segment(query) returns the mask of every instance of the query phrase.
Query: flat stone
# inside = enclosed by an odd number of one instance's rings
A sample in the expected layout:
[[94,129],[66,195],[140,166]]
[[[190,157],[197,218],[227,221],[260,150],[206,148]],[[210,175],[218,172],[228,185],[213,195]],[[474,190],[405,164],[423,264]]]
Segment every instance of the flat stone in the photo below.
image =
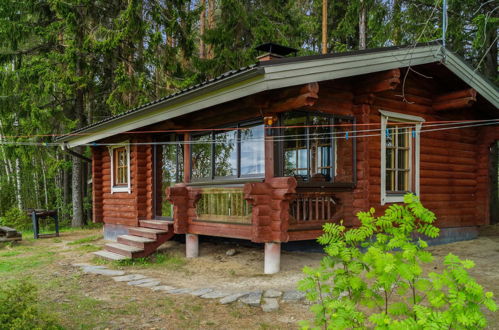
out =
[[190,292],[191,295],[196,296],[200,296],[204,295],[213,291],[213,289],[209,288],[202,288],[194,291]]
[[100,275],[111,276],[121,276],[125,274],[125,272],[124,271],[112,270],[105,268],[101,268],[101,266],[96,266],[100,268],[97,268],[93,266],[91,267],[85,267],[81,270],[83,270],[83,272],[88,273]]
[[[83,267],[92,266],[94,265],[87,263],[73,263],[72,266],[77,267]],[[94,266],[95,267],[99,267],[103,268],[101,267],[105,268],[104,266]]]
[[113,277],[113,280],[119,282],[127,282],[134,281],[146,278],[146,276],[139,274],[130,274],[128,275],[121,276],[115,277]]
[[177,288],[179,289],[175,289],[166,291],[166,293],[173,294],[187,294],[193,291],[192,289],[186,288]]
[[176,288],[171,286],[165,285],[161,285],[163,286],[155,286],[151,288],[154,291],[166,291],[175,290]]
[[248,292],[242,292],[238,293],[232,294],[221,299],[220,298],[220,303],[223,304],[227,304],[232,303],[245,296],[248,295]]
[[259,291],[255,292],[251,292],[246,296],[239,299],[239,301],[245,304],[252,306],[259,306],[261,301],[262,291]]
[[274,290],[275,289],[270,289],[265,291],[263,296],[266,298],[277,298],[281,297],[282,293],[282,291]]
[[229,293],[218,291],[213,291],[211,292],[210,292],[200,296],[201,298],[208,299],[216,299],[225,297],[231,294]]
[[264,298],[261,307],[264,312],[270,312],[277,311],[279,308],[279,306],[277,298]]
[[141,284],[136,285],[136,286],[141,287],[155,287],[159,285],[160,283],[160,281],[150,281],[152,282],[148,282]]
[[226,255],[229,256],[233,256],[237,254],[237,251],[234,249],[230,249],[226,251]]
[[290,302],[302,300],[305,296],[305,293],[300,291],[292,290],[290,291],[288,291],[284,292],[282,299],[282,301],[286,302]]
[[157,279],[149,278],[145,278],[137,280],[128,282],[127,284],[130,285],[136,286],[147,283],[152,282],[158,281]]

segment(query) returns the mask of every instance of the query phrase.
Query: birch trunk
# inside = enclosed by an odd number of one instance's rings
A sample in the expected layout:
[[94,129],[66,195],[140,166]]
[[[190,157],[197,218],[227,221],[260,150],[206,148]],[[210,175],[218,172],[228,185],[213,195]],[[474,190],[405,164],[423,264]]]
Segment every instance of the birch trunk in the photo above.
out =
[[20,162],[19,157],[16,156],[15,162],[16,182],[16,196],[17,206],[20,211],[23,207],[23,204],[21,190],[21,175]]

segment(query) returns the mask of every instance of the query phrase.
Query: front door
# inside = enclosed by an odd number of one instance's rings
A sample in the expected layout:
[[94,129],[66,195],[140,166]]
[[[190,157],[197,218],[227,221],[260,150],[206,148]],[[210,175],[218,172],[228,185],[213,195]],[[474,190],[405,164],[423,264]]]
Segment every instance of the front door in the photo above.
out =
[[178,136],[172,134],[164,136],[157,137],[154,147],[154,201],[155,219],[162,220],[173,220],[173,206],[170,202],[166,200],[166,189],[175,184],[183,181],[183,146],[182,142]]

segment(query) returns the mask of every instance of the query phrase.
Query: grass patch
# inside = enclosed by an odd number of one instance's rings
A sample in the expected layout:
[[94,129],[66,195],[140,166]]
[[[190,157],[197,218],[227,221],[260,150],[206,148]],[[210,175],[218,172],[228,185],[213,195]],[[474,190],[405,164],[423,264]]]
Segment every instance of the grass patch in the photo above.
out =
[[74,250],[76,250],[88,253],[93,252],[95,252],[101,250],[101,247],[91,244],[83,244],[79,246]]
[[8,273],[8,275],[14,275],[19,273],[24,272],[30,269],[35,268],[46,265],[52,262],[54,258],[55,252],[48,251],[44,251],[39,253],[31,255],[25,256],[18,256],[15,258],[10,258],[3,260],[0,264],[0,273]]
[[124,267],[156,268],[165,268],[179,270],[187,263],[185,259],[181,257],[176,256],[166,253],[156,253],[150,256],[142,258],[129,259],[117,261],[110,261],[102,258],[96,257],[92,258],[92,263],[99,265],[115,266],[119,268]]
[[25,280],[8,285],[0,287],[0,329],[62,329],[57,323],[51,314],[42,311],[37,289],[33,284]]
[[68,245],[76,245],[88,243],[96,241],[102,238],[102,235],[90,235],[92,236],[85,237],[68,243]]
[[9,250],[10,251],[6,251],[0,252],[0,257],[9,257],[16,256],[22,254],[22,252],[21,251]]
[[171,255],[167,253],[157,253],[150,256],[142,258],[131,259],[123,260],[115,262],[116,265],[124,267],[132,266],[147,267],[156,266],[160,266],[175,269],[181,268],[186,265],[186,260],[183,258]]

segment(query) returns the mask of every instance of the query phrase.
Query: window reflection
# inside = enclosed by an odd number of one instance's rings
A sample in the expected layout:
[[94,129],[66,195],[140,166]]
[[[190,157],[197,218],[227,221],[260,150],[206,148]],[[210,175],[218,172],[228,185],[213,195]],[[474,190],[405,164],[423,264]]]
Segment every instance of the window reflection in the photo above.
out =
[[326,114],[295,111],[282,114],[283,133],[284,161],[283,171],[285,176],[296,176],[299,180],[322,181],[332,181],[336,183],[343,183],[350,184],[354,182],[354,165],[353,161],[354,139],[347,136],[349,132],[352,136],[354,118],[338,117]]
[[252,175],[264,173],[264,126],[261,125],[245,128],[240,131],[241,147],[241,154],[240,161],[241,159],[240,174],[241,176],[248,175]]
[[215,168],[215,176],[237,176],[237,131],[233,131],[217,133],[215,135],[215,148],[214,152]]
[[[264,172],[265,159],[264,128],[263,124],[254,125],[240,124],[233,128],[228,128],[227,131],[217,131],[203,135],[192,136],[193,143],[191,148],[192,158],[192,179],[206,179],[211,180],[215,178],[219,179],[226,178],[235,178],[254,175],[262,175]],[[214,172],[212,174],[212,163]]]
[[192,178],[204,178],[211,177],[211,134],[206,134],[202,135],[194,136],[193,135],[191,148],[192,152]]

